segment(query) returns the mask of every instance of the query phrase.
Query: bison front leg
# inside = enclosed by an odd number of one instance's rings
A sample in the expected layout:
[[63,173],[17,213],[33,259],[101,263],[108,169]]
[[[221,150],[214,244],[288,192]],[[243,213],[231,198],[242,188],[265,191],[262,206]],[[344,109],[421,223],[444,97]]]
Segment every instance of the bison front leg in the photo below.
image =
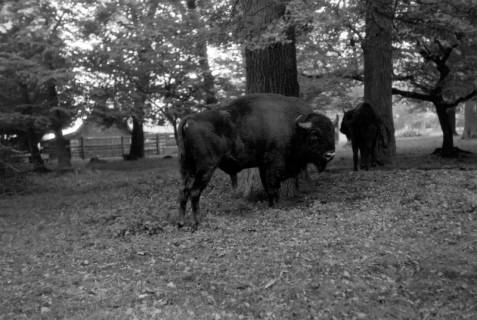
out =
[[361,168],[367,171],[368,169],[369,171],[369,166],[371,154],[370,153],[369,147],[368,145],[364,145],[361,149]]
[[356,142],[352,142],[353,161],[353,169],[354,171],[358,171],[358,150],[359,152],[358,144]]
[[179,195],[179,211],[178,215],[177,226],[178,228],[182,228],[184,226],[185,220],[185,215],[187,203],[190,196],[190,192],[194,181],[194,178],[188,175],[187,174],[183,180],[184,187],[180,190]]
[[237,175],[236,173],[234,174],[230,174],[232,188],[235,190],[237,189],[238,182],[237,181]]
[[277,175],[277,170],[272,167],[263,166],[259,168],[260,176],[262,183],[266,193],[267,193],[269,206],[271,207],[277,203],[279,199],[280,185],[280,181]]

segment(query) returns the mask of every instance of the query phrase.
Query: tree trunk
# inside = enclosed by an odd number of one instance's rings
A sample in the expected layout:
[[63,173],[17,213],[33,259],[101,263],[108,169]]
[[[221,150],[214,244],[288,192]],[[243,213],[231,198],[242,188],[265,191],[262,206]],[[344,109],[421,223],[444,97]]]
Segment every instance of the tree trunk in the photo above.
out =
[[69,148],[68,141],[64,139],[64,136],[63,136],[61,127],[56,127],[55,129],[54,127],[55,139],[55,145],[56,153],[58,161],[58,169],[63,170],[70,169],[71,167],[71,153]]
[[468,101],[465,103],[464,110],[464,130],[462,135],[462,139],[468,139],[477,138],[477,102],[475,101]]
[[247,93],[276,93],[291,96],[299,97],[299,85],[297,79],[297,68],[294,29],[290,28],[287,32],[287,39],[292,42],[286,44],[276,43],[263,49],[253,50],[245,49],[246,89]]
[[[199,66],[201,70],[202,74],[205,93],[205,104],[212,104],[217,103],[217,99],[215,94],[214,83],[214,78],[211,72],[210,67],[208,60],[207,47],[207,42],[204,32],[199,31],[195,44],[197,54],[199,58]],[[202,28],[203,24],[200,20],[196,0],[188,0],[186,1],[189,16],[193,24],[198,28]]]
[[446,107],[438,103],[435,103],[436,110],[443,135],[443,142],[441,152],[442,157],[452,157],[455,153],[453,140],[454,134],[453,136],[453,131],[450,119]]
[[143,120],[138,118],[137,116],[132,116],[133,124],[131,136],[131,140],[130,151],[125,160],[135,160],[139,159],[144,158],[144,137],[143,124]]
[[458,134],[456,130],[456,109],[455,107],[453,108],[448,108],[447,111],[449,118],[450,123],[452,132],[453,132],[453,135],[458,136]]
[[387,147],[385,148],[378,144],[378,157],[386,163],[390,163],[395,155],[396,151],[396,144],[394,134],[394,127],[392,109],[392,31],[393,0],[366,0],[366,35],[365,42],[363,46],[364,56],[364,100],[370,103],[383,121],[388,133],[387,138]]
[[33,128],[30,128],[26,133],[26,137],[29,153],[30,151],[30,162],[33,166],[33,170],[37,172],[45,172],[49,171],[45,166],[43,159],[42,159],[40,151],[38,147],[39,139]]
[[[284,43],[279,42],[273,43],[263,48],[257,48],[245,47],[244,55],[246,74],[246,93],[276,93],[291,96],[299,96],[299,87],[297,77],[297,69],[295,39],[294,28],[290,27],[286,32],[288,42]],[[244,26],[247,30],[247,34],[256,40],[269,24],[276,20],[281,18],[285,12],[287,1],[265,0],[242,0],[241,2],[244,13]],[[263,189],[257,169],[249,169],[240,175],[239,188],[243,193],[246,198],[255,198],[257,194],[263,194]],[[290,179],[281,183],[281,194],[287,196],[292,196],[297,193],[297,189],[295,179]]]

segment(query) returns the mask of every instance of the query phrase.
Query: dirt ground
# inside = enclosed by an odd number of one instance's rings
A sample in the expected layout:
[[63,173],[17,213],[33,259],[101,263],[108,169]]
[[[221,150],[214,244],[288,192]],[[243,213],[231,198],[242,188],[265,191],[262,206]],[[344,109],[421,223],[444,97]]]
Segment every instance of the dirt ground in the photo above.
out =
[[32,176],[25,193],[0,198],[0,319],[477,319],[477,141],[455,140],[457,146],[475,153],[459,159],[443,159],[429,154],[440,145],[440,137],[402,139],[398,141],[398,153],[393,164],[368,171],[352,172],[350,147],[340,145],[336,157],[324,173],[312,173],[312,183],[295,199],[286,199],[273,209],[262,202],[247,202],[232,192],[228,178],[218,171],[201,199],[206,217],[198,231],[177,230],[172,223],[177,210],[176,200],[179,182],[176,159],[148,159],[132,162],[115,161],[93,166],[80,163],[74,172],[62,175],[50,174]]

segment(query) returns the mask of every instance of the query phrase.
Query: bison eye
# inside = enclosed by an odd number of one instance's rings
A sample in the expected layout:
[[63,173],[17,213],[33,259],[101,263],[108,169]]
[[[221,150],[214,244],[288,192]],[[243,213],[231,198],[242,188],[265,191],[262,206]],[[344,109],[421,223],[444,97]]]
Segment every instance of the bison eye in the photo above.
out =
[[319,140],[319,137],[315,135],[311,135],[310,137],[310,141],[315,142]]

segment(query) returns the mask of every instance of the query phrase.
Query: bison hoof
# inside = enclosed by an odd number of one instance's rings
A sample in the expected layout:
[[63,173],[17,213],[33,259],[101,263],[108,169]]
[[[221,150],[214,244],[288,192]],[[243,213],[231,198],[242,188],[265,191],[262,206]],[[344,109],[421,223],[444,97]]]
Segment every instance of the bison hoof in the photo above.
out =
[[180,229],[184,227],[184,223],[182,222],[178,222],[177,224],[177,228]]
[[198,229],[199,224],[197,223],[195,224],[191,227],[191,232],[193,233],[197,231]]

